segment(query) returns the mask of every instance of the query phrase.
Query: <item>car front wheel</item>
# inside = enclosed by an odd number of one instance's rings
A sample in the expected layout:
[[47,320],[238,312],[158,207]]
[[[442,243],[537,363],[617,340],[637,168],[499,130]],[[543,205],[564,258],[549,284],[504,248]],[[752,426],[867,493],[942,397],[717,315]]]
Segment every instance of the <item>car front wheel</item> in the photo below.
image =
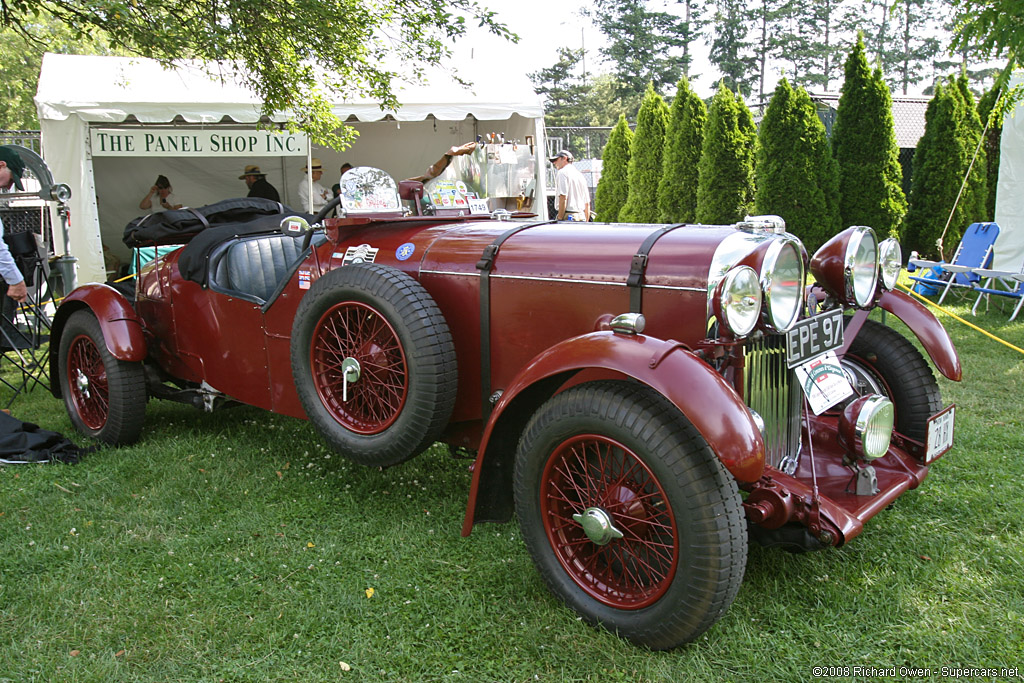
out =
[[747,549],[745,526],[737,486],[698,432],[673,405],[649,388],[626,382],[596,382],[577,386],[553,397],[534,414],[519,444],[515,465],[515,505],[526,545],[542,577],[552,591],[586,619],[632,641],[654,649],[668,649],[697,638],[723,615],[736,595],[743,578]]
[[79,431],[102,442],[113,445],[131,444],[138,439],[144,420],[147,395],[142,364],[118,360],[108,350],[98,321],[90,310],[75,311],[69,318],[60,337],[59,356],[59,378],[63,400],[72,422]]

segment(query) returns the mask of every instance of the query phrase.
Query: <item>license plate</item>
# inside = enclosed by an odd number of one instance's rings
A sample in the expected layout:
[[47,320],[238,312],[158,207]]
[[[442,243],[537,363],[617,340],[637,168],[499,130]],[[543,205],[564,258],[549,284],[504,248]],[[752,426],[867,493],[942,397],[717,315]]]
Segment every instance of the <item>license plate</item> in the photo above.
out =
[[950,406],[927,420],[927,439],[925,457],[925,463],[931,463],[946,452],[952,447],[953,440],[955,413],[955,404]]
[[799,322],[786,333],[787,364],[790,369],[820,355],[843,345],[843,315],[841,309],[834,309]]

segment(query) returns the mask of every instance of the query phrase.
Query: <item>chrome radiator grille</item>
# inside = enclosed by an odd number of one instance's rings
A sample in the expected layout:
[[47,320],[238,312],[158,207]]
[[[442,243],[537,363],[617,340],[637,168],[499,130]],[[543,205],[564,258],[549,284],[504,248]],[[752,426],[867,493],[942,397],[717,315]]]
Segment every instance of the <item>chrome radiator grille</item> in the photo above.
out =
[[761,340],[750,344],[746,350],[744,380],[745,400],[748,406],[763,418],[765,425],[766,462],[770,466],[791,475],[797,469],[801,439],[801,416],[802,392],[793,374],[787,367],[784,346],[785,336],[766,336]]

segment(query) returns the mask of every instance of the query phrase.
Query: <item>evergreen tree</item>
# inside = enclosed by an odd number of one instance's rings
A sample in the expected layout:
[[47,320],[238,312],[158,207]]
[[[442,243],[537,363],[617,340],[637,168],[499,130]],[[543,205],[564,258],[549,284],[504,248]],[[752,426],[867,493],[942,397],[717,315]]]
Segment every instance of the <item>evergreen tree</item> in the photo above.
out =
[[811,253],[840,230],[838,186],[838,170],[830,151],[824,127],[808,94],[801,88],[792,89],[786,79],[781,79],[761,123],[756,158],[756,213],[779,215],[785,220],[789,231],[800,237]]
[[662,97],[656,93],[653,84],[649,84],[638,113],[636,128],[632,143],[628,168],[628,199],[618,215],[621,222],[653,223],[658,221],[658,187],[661,175],[665,135],[668,119],[668,109]]
[[906,209],[906,200],[901,185],[902,176],[893,123],[891,95],[879,69],[869,71],[862,35],[858,39],[845,64],[845,75],[832,136],[832,151],[839,168],[840,217],[842,226],[861,225],[872,226],[881,237],[897,234]]
[[723,80],[729,89],[738,93],[749,94],[757,78],[756,61],[749,36],[751,27],[747,20],[745,0],[714,0],[715,11],[712,22],[712,33],[714,37],[710,47],[709,59],[723,75]]
[[753,167],[756,132],[750,112],[739,95],[734,95],[722,81],[712,101],[708,114],[698,171],[699,177],[698,183],[696,220],[701,223],[726,224],[738,221],[752,210],[754,195],[754,176]]
[[595,202],[595,210],[598,221],[616,222],[622,207],[626,201],[628,193],[628,169],[633,133],[628,124],[625,115],[620,115],[618,122],[613,129],[602,154],[602,173],[596,189]]
[[608,40],[607,46],[601,49],[601,53],[612,66],[612,74],[621,87],[620,96],[639,95],[645,91],[646,84],[650,82],[659,91],[677,81],[683,71],[684,65],[679,58],[671,54],[673,48],[683,45],[686,40],[693,41],[692,28],[683,25],[675,14],[647,11],[645,0],[596,0],[592,9],[585,10]]
[[773,48],[778,58],[787,61],[792,65],[790,73],[793,86],[814,87],[829,91],[837,77],[838,66],[842,58],[840,37],[845,33],[850,33],[850,26],[856,22],[849,0],[790,0],[782,4],[778,11],[778,27],[773,36]]
[[696,196],[698,177],[698,167],[703,139],[703,131],[707,115],[705,103],[689,88],[689,83],[685,77],[679,83],[671,109],[666,136],[662,175],[658,190],[658,203],[661,221],[667,223],[695,221],[696,213]]
[[940,3],[935,0],[900,0],[891,12],[892,17],[898,21],[893,31],[894,45],[884,53],[882,68],[885,72],[894,74],[889,83],[895,88],[900,88],[902,93],[906,95],[910,86],[924,81],[927,75],[925,70],[942,51],[942,45],[934,30],[939,26],[940,12]]
[[986,208],[988,192],[987,187],[987,165],[984,144],[980,144],[983,127],[975,105],[974,98],[968,87],[967,77],[963,73],[956,79],[954,92],[957,102],[957,142],[961,164],[961,179],[968,175],[968,180],[963,186],[957,208],[967,225],[973,222],[991,220],[992,215],[987,213]]
[[706,10],[706,4],[697,0],[678,0],[677,4],[682,6],[682,17],[678,27],[678,35],[682,50],[681,63],[683,70],[683,76],[691,77],[690,69],[692,65],[691,44],[699,39],[702,31],[707,24],[704,14]]
[[956,89],[956,84],[936,84],[935,92],[927,107],[925,132],[919,141],[914,155],[910,207],[906,218],[902,245],[905,250],[917,251],[928,257],[943,256],[937,243],[949,220],[949,228],[943,240],[944,245],[955,245],[968,224],[955,214],[950,220],[950,214],[961,185],[963,164],[957,142],[957,98],[951,91]]
[[996,86],[986,92],[978,102],[978,111],[981,122],[988,126],[985,132],[986,168],[986,182],[988,193],[986,204],[986,215],[994,219],[996,194],[1000,157],[1000,148],[1003,122],[1002,108],[996,106],[1002,89]]
[[558,61],[552,66],[528,75],[536,92],[545,97],[545,123],[549,126],[580,126],[589,124],[585,102],[589,89],[579,72],[583,51],[563,47],[558,49]]

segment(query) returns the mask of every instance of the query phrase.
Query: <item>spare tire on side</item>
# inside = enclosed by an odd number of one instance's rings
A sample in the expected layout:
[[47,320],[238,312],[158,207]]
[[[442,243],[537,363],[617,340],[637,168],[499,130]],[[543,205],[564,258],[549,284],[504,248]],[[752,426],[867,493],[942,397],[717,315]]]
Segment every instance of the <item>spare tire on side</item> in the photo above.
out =
[[357,264],[331,270],[314,283],[299,306],[292,327],[291,362],[296,390],[307,416],[324,439],[342,455],[367,466],[392,466],[415,456],[436,441],[452,414],[457,390],[457,365],[451,333],[440,309],[420,283],[400,270],[377,264]]

